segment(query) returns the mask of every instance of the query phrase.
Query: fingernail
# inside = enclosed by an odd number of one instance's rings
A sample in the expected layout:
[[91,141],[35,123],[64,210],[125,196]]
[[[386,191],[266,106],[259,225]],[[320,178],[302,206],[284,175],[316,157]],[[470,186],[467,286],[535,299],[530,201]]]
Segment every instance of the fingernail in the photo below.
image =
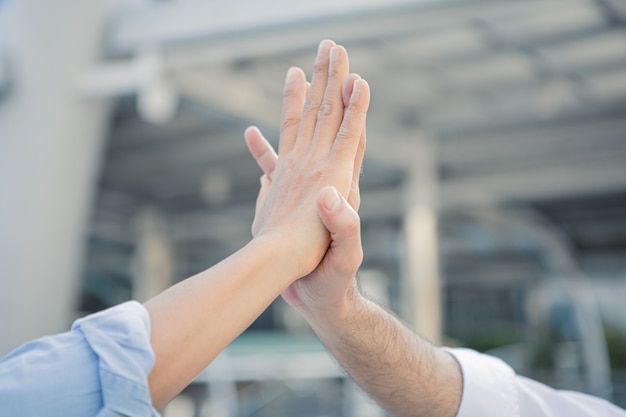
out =
[[331,192],[327,192],[324,198],[324,205],[328,211],[332,211],[331,212],[335,210],[340,206],[341,202],[340,196],[335,188],[334,189],[333,187]]
[[289,83],[295,80],[297,76],[297,68],[295,67],[290,67],[287,72],[285,82],[288,83]]
[[363,88],[363,84],[367,82],[361,78],[357,78],[354,82],[351,96],[350,97],[351,102],[361,90]]
[[330,50],[330,62],[333,63],[337,62],[339,59],[339,52],[340,48],[336,46],[333,46]]
[[355,79],[353,82],[352,88],[350,94],[348,101],[348,102],[352,102],[357,92],[357,90],[359,83],[359,79]]
[[328,51],[333,46],[333,42],[329,40],[324,40],[320,42],[318,49],[318,55],[320,55]]

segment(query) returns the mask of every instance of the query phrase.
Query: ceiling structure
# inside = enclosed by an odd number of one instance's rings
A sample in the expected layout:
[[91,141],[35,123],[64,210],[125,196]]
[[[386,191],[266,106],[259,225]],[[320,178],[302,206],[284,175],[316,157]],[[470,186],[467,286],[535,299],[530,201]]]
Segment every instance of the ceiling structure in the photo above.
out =
[[[109,61],[95,72],[85,88],[106,76],[108,65],[128,70],[121,83],[101,83],[96,95],[122,95],[113,120],[92,227],[93,239],[131,248],[134,243],[133,218],[144,206],[156,207],[166,214],[175,244],[188,260],[180,275],[221,258],[247,241],[260,172],[244,146],[243,131],[249,124],[258,124],[275,145],[285,70],[295,64],[309,73],[318,41],[329,37],[348,48],[352,70],[367,79],[373,91],[368,121],[368,151],[362,177],[362,214],[364,226],[401,223],[406,195],[404,181],[424,143],[433,143],[437,185],[437,203],[443,214],[476,207],[520,204],[546,213],[564,228],[572,227],[582,248],[596,233],[593,216],[574,216],[595,198],[613,205],[612,223],[600,226],[612,230],[618,248],[626,244],[626,59],[626,4],[617,0],[525,0],[318,2],[317,7],[276,0],[256,6],[242,1],[150,2],[120,14],[112,23],[105,42]],[[171,119],[156,125],[146,121],[137,103],[163,85],[179,97],[178,109]],[[108,269],[128,265],[125,248],[119,255],[100,255]],[[150,71],[137,71],[147,59],[151,64]],[[385,251],[379,244],[366,241],[365,245]],[[584,218],[588,222],[584,227],[574,221]]]

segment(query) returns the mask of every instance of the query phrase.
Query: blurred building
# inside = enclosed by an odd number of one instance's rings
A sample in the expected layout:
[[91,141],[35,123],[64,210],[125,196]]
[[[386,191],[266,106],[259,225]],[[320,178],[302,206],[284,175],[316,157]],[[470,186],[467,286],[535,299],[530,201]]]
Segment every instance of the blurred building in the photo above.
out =
[[[54,2],[25,0],[0,3],[0,316],[0,354],[33,337],[66,329],[74,317],[132,298],[143,299],[227,256],[250,239],[250,228],[260,172],[244,146],[243,129],[254,123],[276,144],[283,78],[288,67],[298,65],[309,73],[318,41],[329,37],[348,48],[352,70],[367,79],[373,91],[368,120],[368,151],[361,180],[364,257],[363,286],[415,327],[435,340],[470,346],[502,356],[518,370],[556,386],[584,390],[626,405],[626,377],[617,368],[626,367],[623,345],[626,335],[626,140],[626,3],[619,0],[316,1],[310,4],[282,1],[128,1]],[[280,413],[297,414],[276,389],[246,388],[240,384],[235,388],[250,395],[241,399],[240,415],[277,415],[267,407],[281,405]],[[325,384],[289,385],[282,392],[309,398],[311,415],[348,415]],[[278,300],[252,328],[307,335],[307,327]]]

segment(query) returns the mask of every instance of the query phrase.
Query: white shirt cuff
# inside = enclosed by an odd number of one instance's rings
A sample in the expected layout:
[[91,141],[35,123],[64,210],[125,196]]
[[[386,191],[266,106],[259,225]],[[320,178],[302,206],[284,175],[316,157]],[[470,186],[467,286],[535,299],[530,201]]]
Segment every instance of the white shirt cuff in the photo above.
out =
[[514,370],[501,360],[469,349],[447,348],[446,350],[454,356],[461,368],[463,376],[463,393],[457,417],[498,417],[505,416],[515,417],[519,416],[519,403]]

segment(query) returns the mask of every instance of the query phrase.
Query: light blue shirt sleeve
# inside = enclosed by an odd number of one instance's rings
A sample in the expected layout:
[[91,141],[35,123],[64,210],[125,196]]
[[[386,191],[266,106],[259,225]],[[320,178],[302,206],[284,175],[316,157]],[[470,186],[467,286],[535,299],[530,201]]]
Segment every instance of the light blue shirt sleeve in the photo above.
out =
[[152,405],[147,379],[155,359],[150,343],[150,321],[148,313],[140,303],[130,301],[86,317],[75,322],[70,332],[46,337],[27,343],[0,360],[0,416],[45,417],[159,417]]

